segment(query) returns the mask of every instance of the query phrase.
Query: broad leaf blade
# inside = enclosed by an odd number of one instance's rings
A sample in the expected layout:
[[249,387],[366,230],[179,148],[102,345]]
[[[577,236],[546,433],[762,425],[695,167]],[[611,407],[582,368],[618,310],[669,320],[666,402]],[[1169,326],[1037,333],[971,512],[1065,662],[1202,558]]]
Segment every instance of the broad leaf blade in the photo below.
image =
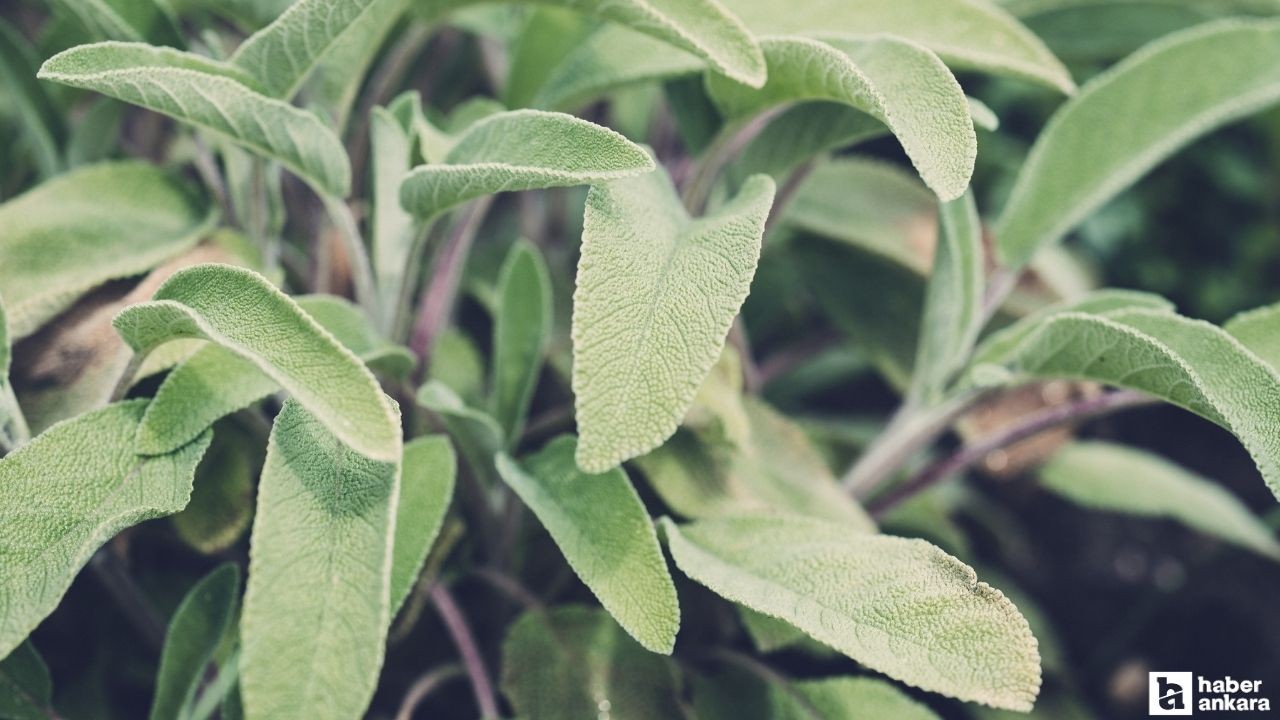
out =
[[453,495],[456,472],[456,460],[452,446],[445,436],[420,437],[404,445],[400,494],[397,506],[390,586],[390,613],[393,618],[410,594],[442,525]]
[[679,626],[680,614],[675,589],[648,514],[625,473],[620,467],[599,475],[586,475],[574,462],[575,440],[566,436],[553,440],[544,450],[524,461],[523,467],[504,454],[497,458],[498,469],[504,480],[536,515],[563,552],[571,567],[624,629],[646,648],[656,653],[671,654]]
[[1040,687],[1039,658],[1034,637],[1018,611],[998,590],[978,581],[972,569],[924,541],[866,534],[829,521],[797,518],[744,518],[701,521],[680,527],[665,518],[662,522],[670,549],[681,570],[720,595],[770,616],[781,618],[859,662],[908,684],[973,702],[1022,711],[1030,710]]
[[198,690],[204,681],[207,668],[220,644],[231,627],[239,600],[240,578],[238,566],[228,562],[216,568],[192,588],[175,611],[167,632],[156,683],[157,689],[150,713],[151,720],[168,720],[187,716]]
[[276,160],[324,194],[341,198],[349,192],[351,171],[346,152],[338,138],[316,115],[259,93],[250,85],[252,81],[236,68],[188,53],[145,45],[109,42],[72,48],[46,61],[37,76],[43,79],[92,90],[172,117],[217,134],[264,157]]
[[520,240],[514,245],[500,271],[497,290],[498,302],[494,319],[494,345],[492,366],[491,403],[492,414],[501,426],[510,444],[520,437],[543,364],[545,348],[551,330],[552,306],[550,275],[542,256],[533,244]]
[[1224,326],[1224,330],[1230,334],[1261,359],[1276,368],[1280,370],[1280,304],[1253,309],[1239,314],[1229,320]]
[[668,79],[703,72],[708,66],[695,55],[683,52],[656,38],[616,24],[604,24],[574,46],[550,71],[530,103],[535,107],[551,109],[574,110],[608,91],[647,81]]
[[656,447],[674,433],[703,380],[720,355],[726,335],[748,291],[759,256],[764,225],[774,198],[774,182],[763,175],[750,178],[736,197],[708,217],[689,219],[664,172],[595,187],[588,194],[573,313],[573,386],[579,435],[578,463],[587,472],[600,472]]
[[1061,108],[1038,138],[1022,169],[995,231],[998,252],[1005,265],[1023,267],[1039,249],[1057,241],[1073,227],[1172,153],[1213,129],[1280,101],[1280,22],[1231,20],[1202,25],[1154,42],[1088,83],[1077,96]]
[[240,628],[242,641],[241,684],[247,716],[278,718],[345,718],[362,716],[372,696],[382,662],[390,611],[389,596],[393,557],[394,525],[400,473],[400,445],[396,437],[394,462],[374,461],[350,449],[299,403],[290,399],[276,418],[261,481],[253,530],[248,585]]
[[155,294],[153,301],[125,309],[116,318],[113,325],[136,352],[145,352],[169,340],[195,337],[209,340],[247,360],[308,408],[347,445],[370,458],[398,462],[401,431],[391,404],[363,364],[285,295],[256,273],[231,266],[210,264],[193,267],[174,274]]
[[74,577],[99,547],[121,530],[143,520],[178,512],[188,503],[194,469],[209,443],[208,434],[168,455],[145,458],[133,454],[132,441],[147,401],[126,401],[57,424],[20,449],[0,460],[0,522],[6,529],[0,536],[0,554],[7,559],[0,566],[0,627],[0,657],[7,655],[56,607]]

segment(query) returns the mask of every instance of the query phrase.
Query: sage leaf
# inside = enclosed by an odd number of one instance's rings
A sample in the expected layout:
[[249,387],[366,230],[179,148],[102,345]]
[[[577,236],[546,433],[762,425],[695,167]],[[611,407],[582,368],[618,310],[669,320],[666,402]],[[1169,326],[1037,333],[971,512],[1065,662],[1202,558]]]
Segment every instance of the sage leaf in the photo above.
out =
[[605,612],[580,606],[563,606],[547,611],[527,611],[511,627],[504,643],[501,686],[519,717],[531,720],[559,720],[563,718],[594,718],[601,713],[601,702],[606,702],[611,720],[644,720],[683,717],[670,660],[648,652],[624,633]]
[[511,249],[500,271],[497,290],[498,302],[494,317],[491,404],[492,415],[498,421],[510,443],[519,439],[543,363],[545,348],[551,329],[552,312],[551,281],[545,262],[536,247],[527,241],[519,241]]
[[211,555],[227,550],[244,534],[251,521],[254,487],[263,460],[261,444],[233,422],[223,422],[215,427],[213,441],[196,471],[191,499],[187,507],[169,519],[175,531],[187,545],[204,554]]
[[0,572],[0,658],[12,651],[58,604],[77,573],[102,544],[123,529],[147,519],[175,513],[188,504],[194,470],[210,441],[209,433],[168,455],[141,458],[132,451],[132,440],[147,403],[135,400],[114,404],[51,427],[29,443],[0,460],[0,522],[6,529],[0,537],[0,554],[6,558]]
[[167,631],[156,682],[157,689],[150,713],[151,720],[169,720],[175,718],[189,717],[197,692],[205,680],[206,670],[231,627],[239,601],[240,575],[238,566],[227,562],[209,573],[190,590],[176,609]]
[[[1280,21],[1226,20],[1205,24],[1152,43],[1087,83],[1078,95],[1056,112],[1033,146],[995,229],[998,255],[1007,266],[1022,267],[1038,250],[1059,240],[1068,231],[1171,154],[1215,128],[1264,109],[1280,99]],[[1249,56],[1250,62],[1232,62],[1232,58]]]
[[410,594],[421,572],[429,552],[439,533],[454,492],[456,460],[452,446],[446,437],[438,435],[418,438],[405,444],[399,500],[397,504],[390,587],[390,616],[394,617]]
[[71,48],[47,60],[39,71],[38,78],[91,90],[160,113],[211,132],[264,157],[276,160],[325,195],[342,198],[350,191],[351,171],[346,152],[336,135],[316,115],[257,92],[252,79],[234,67],[185,52],[139,44],[108,42]]
[[467,200],[494,193],[606,182],[652,171],[656,165],[644,150],[614,131],[568,115],[532,110],[521,110],[495,114],[475,122],[452,143],[442,163],[419,166],[406,176],[401,186],[401,201],[404,207],[419,217],[431,217]]
[[344,347],[356,355],[371,370],[395,378],[406,378],[418,361],[407,348],[391,342],[375,330],[372,320],[362,308],[346,299],[335,295],[316,294],[298,296],[294,298],[300,308],[338,341]]
[[188,186],[158,168],[141,162],[121,162],[90,166],[63,174],[0,206],[0,226],[5,229],[0,241],[0,292],[4,297],[9,315],[9,331],[13,339],[24,338],[71,305],[85,293],[106,281],[141,274],[193,247],[209,231],[215,218],[211,206],[194,195]]
[[310,105],[319,106],[333,122],[334,127],[341,128],[347,126],[356,97],[381,49],[396,28],[400,26],[411,0],[376,0],[353,23],[347,26],[330,48],[322,54],[319,68],[310,74],[306,94]]
[[251,363],[319,417],[330,430],[354,450],[370,458],[398,462],[401,431],[391,404],[363,364],[285,295],[255,272],[226,265],[206,264],[178,271],[155,292],[153,301],[125,308],[113,321],[117,330],[135,352],[144,353],[165,342],[183,338],[200,338],[211,341]]
[[1280,369],[1280,303],[1255,309],[1241,313],[1232,318],[1223,326],[1225,330],[1261,359],[1275,368]]
[[573,110],[609,91],[646,81],[665,80],[701,73],[708,67],[698,56],[676,49],[664,41],[620,25],[606,23],[597,28],[573,47],[550,71],[530,101],[531,106],[549,109]]
[[39,64],[35,49],[14,27],[0,18],[0,87],[5,89],[6,101],[17,118],[41,177],[47,179],[59,173],[65,165],[58,146],[65,134],[64,124],[51,100],[34,77]]
[[576,573],[629,635],[653,653],[671,654],[681,619],[675,589],[647,511],[624,471],[619,467],[594,476],[580,471],[574,461],[576,441],[570,436],[563,436],[550,442],[542,451],[518,464],[507,455],[499,455],[496,462],[501,476],[545,526]]
[[744,517],[702,520],[682,527],[665,518],[661,521],[671,553],[682,571],[718,594],[764,614],[783,619],[866,666],[911,685],[965,700],[1015,710],[1030,711],[1040,685],[1039,655],[1027,622],[1000,592],[977,580],[972,569],[924,541],[867,534],[830,521],[793,517]]
[[1271,529],[1252,514],[1244,504],[1222,487],[1160,457],[1144,451],[1115,444],[1095,441],[1074,443],[1061,448],[1039,471],[1042,485],[1057,494],[1082,506],[1143,516],[1172,518],[1187,526],[1274,559],[1280,559],[1280,545]]
[[27,641],[21,644],[0,661],[0,717],[16,720],[46,720],[53,716],[51,712],[52,682],[46,664],[31,642]]
[[[373,204],[371,258],[381,298],[379,305],[384,311],[380,326],[391,331],[395,313],[400,302],[407,271],[413,260],[411,256],[415,237],[413,218],[400,204],[400,183],[410,169],[413,147],[413,136],[407,123],[398,118],[390,108],[373,108],[369,116],[372,172],[371,177]],[[420,106],[420,98],[415,94],[406,96],[415,109]]]
[[506,445],[505,437],[502,429],[490,414],[467,405],[449,386],[433,379],[422,386],[416,396],[417,403],[440,416],[446,428],[457,444],[460,452],[473,472],[482,473],[491,466],[494,455],[502,451]]
[[759,256],[764,225],[773,201],[775,183],[765,175],[750,178],[735,198],[705,218],[693,219],[686,214],[665,172],[593,187],[588,194],[572,324],[574,360],[572,382],[579,435],[577,462],[586,472],[601,472],[655,448],[673,434],[720,352],[729,329],[746,296]]
[[152,40],[163,41],[167,44],[181,40],[165,4],[154,0],[54,0],[53,4],[65,9],[74,17],[95,37],[109,40],[142,41]]
[[713,75],[707,81],[711,96],[729,117],[742,117],[782,103],[803,100],[833,100],[846,103],[879,119],[894,133],[927,184],[944,200],[955,199],[967,188],[977,154],[976,135],[965,94],[949,70],[934,53],[918,44],[892,37],[882,36],[865,39],[826,37],[822,41],[797,37],[767,37],[760,41],[770,70],[767,82],[758,91]]
[[382,661],[390,614],[389,597],[392,572],[395,510],[399,489],[401,450],[397,434],[392,462],[374,460],[353,450],[297,401],[290,399],[275,420],[260,483],[252,537],[248,583],[241,623],[241,685],[247,717],[352,719],[363,714],[373,694]]
[[912,698],[889,682],[869,677],[839,677],[789,683],[764,683],[743,671],[737,669],[716,674],[694,684],[694,704],[699,720],[818,720],[890,718],[897,720],[938,720],[938,716],[927,706]]

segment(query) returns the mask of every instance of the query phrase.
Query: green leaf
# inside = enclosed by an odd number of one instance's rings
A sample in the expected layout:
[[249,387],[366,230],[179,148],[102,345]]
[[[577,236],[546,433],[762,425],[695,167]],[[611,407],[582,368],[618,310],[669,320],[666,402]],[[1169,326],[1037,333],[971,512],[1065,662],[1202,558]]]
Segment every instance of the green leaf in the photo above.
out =
[[506,455],[499,455],[496,462],[501,476],[545,526],[576,573],[624,629],[652,653],[671,654],[679,627],[680,613],[675,589],[650,518],[625,472],[619,467],[598,475],[589,475],[579,470],[574,460],[576,441],[570,436],[561,436],[520,465]]
[[569,718],[596,718],[605,712],[611,720],[644,720],[685,717],[679,702],[674,670],[669,659],[649,653],[622,631],[605,612],[578,606],[565,606],[546,611],[527,611],[512,626],[504,643],[501,687],[519,717],[529,720],[561,720]]
[[552,318],[551,280],[545,262],[536,247],[527,241],[519,241],[511,249],[501,269],[498,281],[498,303],[494,319],[494,344],[492,368],[491,410],[493,416],[503,428],[510,444],[519,439],[541,370]]
[[481,472],[492,465],[492,457],[506,447],[505,437],[501,428],[491,416],[483,411],[468,406],[451,388],[433,379],[422,386],[416,396],[417,403],[440,416],[473,472]]
[[376,0],[357,19],[344,29],[335,42],[322,56],[319,68],[311,74],[305,94],[310,105],[317,105],[324,109],[326,116],[332,118],[334,127],[341,129],[347,125],[352,107],[365,80],[371,76],[370,69],[387,40],[401,24],[411,0]]
[[837,34],[865,36],[885,33],[916,42],[934,51],[953,67],[1023,78],[1070,94],[1074,89],[1074,84],[1068,72],[1039,39],[1005,11],[985,0],[864,0],[855,4],[839,0],[808,0],[798,3],[787,3],[774,0],[724,0],[724,4],[756,32],[762,34]]
[[977,580],[972,569],[924,541],[871,535],[829,521],[791,517],[742,518],[705,520],[679,527],[665,517],[662,521],[671,553],[682,571],[720,595],[765,614],[785,620],[864,665],[915,687],[997,707],[1030,711],[1040,685],[1039,655],[1026,621],[1000,592]]
[[39,71],[38,78],[92,90],[172,117],[211,132],[264,157],[276,160],[322,193],[341,198],[350,191],[351,171],[346,152],[338,138],[316,115],[256,92],[252,79],[234,67],[188,53],[140,44],[108,42],[72,48],[48,59]]
[[571,49],[550,71],[529,103],[535,107],[570,110],[575,109],[609,91],[646,81],[662,80],[700,73],[708,67],[698,56],[681,51],[658,39],[616,24],[603,24]]
[[579,434],[578,463],[587,472],[600,472],[655,448],[673,434],[709,370],[720,355],[726,335],[746,295],[758,261],[764,225],[774,198],[774,182],[766,176],[751,177],[734,199],[706,217],[694,220],[686,214],[665,172],[594,187],[588,193],[573,315],[573,385]]
[[209,230],[215,217],[209,205],[195,197],[188,186],[158,168],[138,161],[95,165],[63,174],[0,206],[0,226],[5,229],[0,241],[0,290],[8,307],[11,338],[22,339],[71,305],[87,291],[107,281],[143,273],[193,247]]
[[[391,330],[395,312],[400,304],[406,276],[413,261],[412,255],[415,239],[414,218],[400,205],[400,185],[412,162],[413,138],[407,123],[398,118],[391,108],[376,107],[369,114],[371,179],[373,202],[371,258],[381,298],[379,305],[385,311],[380,323],[384,329]],[[420,98],[415,93],[404,96],[415,111],[420,105]]]
[[0,717],[12,720],[47,720],[52,717],[51,708],[52,684],[47,666],[31,642],[27,641],[20,645],[0,661]]
[[446,437],[438,435],[418,438],[405,444],[400,492],[397,506],[390,586],[390,616],[394,617],[410,594],[421,572],[429,552],[439,533],[454,492],[456,460],[452,446]]
[[1044,487],[1078,504],[1091,508],[1122,512],[1142,516],[1171,518],[1193,528],[1275,559],[1280,559],[1280,545],[1271,529],[1253,515],[1245,505],[1221,486],[1148,452],[1105,442],[1078,442],[1060,449],[1039,472]]
[[275,420],[260,485],[252,538],[248,586],[241,625],[241,684],[247,716],[268,718],[360,718],[372,697],[382,661],[390,614],[389,595],[392,572],[395,510],[399,489],[401,449],[397,435],[393,462],[377,462],[354,451],[298,402],[290,399]]
[[175,531],[182,540],[199,552],[210,555],[225,551],[233,545],[250,526],[253,502],[253,486],[262,462],[262,445],[233,422],[225,422],[216,427],[211,446],[196,470],[191,500],[185,509],[170,518]]
[[511,43],[507,77],[501,96],[506,107],[549,107],[534,104],[533,100],[548,79],[561,65],[567,56],[578,53],[583,42],[599,28],[610,27],[668,48],[670,45],[611,23],[598,23],[580,13],[549,5],[529,7],[523,25]]
[[1280,370],[1280,303],[1243,312],[1230,319],[1224,326],[1224,330],[1230,334],[1261,359],[1276,368]]
[[1037,140],[1020,173],[995,230],[998,254],[1005,265],[1023,267],[1039,249],[1058,241],[1068,231],[1171,154],[1215,128],[1254,113],[1280,100],[1280,22],[1231,20],[1207,24],[1169,36],[1146,47],[1094,79],[1056,113]]
[[492,115],[473,124],[454,141],[442,163],[419,166],[404,179],[401,188],[401,203],[419,217],[431,217],[467,200],[500,192],[600,183],[652,171],[656,166],[644,150],[614,131],[568,115],[531,110],[520,110]]
[[757,91],[712,74],[708,79],[708,91],[729,117],[743,117],[786,102],[806,100],[827,100],[844,102],[879,119],[894,133],[928,185],[945,201],[959,196],[968,184],[977,154],[976,137],[965,94],[949,70],[933,52],[913,42],[885,36],[864,39],[779,37],[764,38],[761,42],[769,68],[768,81]]
[[[783,110],[745,147],[725,172],[736,184],[751,174],[760,173],[768,174],[782,184],[796,169],[815,156],[884,135],[889,130],[880,120],[850,105],[828,101],[800,102]],[[936,203],[936,198],[919,184],[915,178],[901,173],[927,197],[929,203]],[[841,158],[838,163],[851,162],[872,163],[864,158]],[[861,193],[841,193],[847,201],[854,201]],[[833,163],[824,163],[816,166],[814,172]],[[819,185],[806,179],[804,186]],[[877,163],[886,167],[898,168],[886,163]]]
[[8,654],[56,607],[74,577],[99,547],[121,530],[147,519],[172,514],[182,509],[189,500],[194,470],[210,441],[209,433],[168,455],[143,458],[134,454],[131,443],[147,401],[128,401],[108,406],[54,426],[20,449],[0,460],[0,523],[6,530],[0,537],[0,605],[0,658]]
[[238,566],[233,563],[225,563],[208,574],[189,591],[175,611],[167,632],[156,683],[157,688],[150,714],[151,720],[166,720],[188,717],[198,691],[205,679],[206,670],[231,626],[236,613],[240,591],[240,575]]
[[[156,291],[153,301],[127,308],[115,317],[114,326],[135,352],[144,353],[167,341],[183,338],[204,338],[238,355],[283,387],[352,449],[371,458],[398,462],[401,431],[392,406],[364,365],[289,298],[256,273],[232,266],[209,264],[178,271]],[[140,452],[150,452],[164,447],[167,443],[140,437]],[[152,427],[163,431],[170,421],[149,420]]]
[[972,194],[967,193],[959,199],[940,205],[938,241],[934,259],[934,269],[928,285],[912,384],[912,393],[917,399],[927,403],[939,402],[949,380],[964,365],[982,328],[985,263],[982,228]]
[[1067,378],[1095,381],[1144,392],[1194,412],[1234,433],[1250,453],[1272,492],[1280,498],[1280,439],[1273,430],[1280,421],[1280,372],[1250,352],[1232,336],[1209,323],[1185,318],[1164,310],[1122,309],[1096,315],[1068,311],[1050,317],[1003,355],[983,357],[986,362],[998,363],[1007,383],[1036,379]]
[[61,117],[42,87],[35,79],[35,71],[39,64],[35,49],[14,27],[0,18],[0,87],[5,89],[6,100],[14,111],[42,178],[48,178],[60,172],[64,166],[59,147],[65,131]]
[[407,348],[391,342],[375,330],[372,320],[363,309],[346,299],[335,295],[315,294],[294,297],[298,306],[327,331],[344,347],[354,353],[372,370],[396,378],[406,378],[418,362]]
[[54,0],[54,4],[69,11],[94,37],[112,40],[143,41],[150,39],[168,43],[181,41],[166,5],[156,0]]
[[695,685],[694,702],[699,720],[870,720],[880,718],[898,720],[938,720],[938,716],[927,706],[915,700],[890,683],[870,677],[836,677],[783,684],[777,683],[765,684],[740,669],[713,675]]

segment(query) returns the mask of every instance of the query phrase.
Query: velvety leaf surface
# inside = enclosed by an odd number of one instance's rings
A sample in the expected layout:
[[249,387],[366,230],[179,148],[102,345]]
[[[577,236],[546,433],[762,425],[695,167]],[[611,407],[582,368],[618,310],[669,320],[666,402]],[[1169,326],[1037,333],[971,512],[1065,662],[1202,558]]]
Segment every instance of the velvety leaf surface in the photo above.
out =
[[452,445],[446,437],[437,435],[418,438],[405,444],[399,500],[397,504],[390,587],[390,614],[393,618],[409,595],[418,579],[428,554],[439,533],[454,492],[456,473],[456,460]]
[[623,632],[605,612],[584,607],[563,606],[548,611],[528,611],[513,624],[504,643],[501,688],[521,718],[532,720],[561,720],[567,718],[596,718],[604,711],[613,720],[646,720],[682,717],[673,670],[668,659],[648,652]]
[[193,247],[210,228],[213,219],[211,208],[174,176],[142,162],[120,162],[91,166],[66,173],[0,205],[0,287],[9,315],[9,332],[14,339],[25,338],[89,290],[109,280],[141,274]]
[[123,529],[140,521],[180,511],[189,500],[194,469],[209,444],[209,433],[168,455],[141,458],[133,453],[132,439],[147,403],[135,400],[118,403],[54,426],[28,444],[0,460],[0,524],[6,529],[0,538],[0,610],[0,658],[8,654],[55,608],[78,572],[103,543]]
[[600,472],[660,445],[675,431],[708,371],[716,361],[733,320],[747,294],[759,256],[764,224],[773,201],[774,183],[764,175],[751,178],[734,199],[702,219],[687,216],[665,172],[591,188],[588,195],[574,303],[573,328],[574,363],[572,380],[579,436],[577,462],[587,472]]
[[496,460],[503,479],[535,514],[557,543],[572,568],[625,630],[650,651],[670,655],[679,626],[680,614],[675,589],[648,513],[624,471],[619,467],[595,476],[579,471],[574,459],[576,440],[564,435],[548,444],[542,451],[519,464],[504,454]]
[[716,593],[767,615],[783,618],[815,638],[873,669],[920,688],[997,707],[1029,711],[1040,687],[1039,654],[1027,623],[1002,593],[977,580],[972,569],[924,541],[868,534],[828,521],[795,517],[744,517],[698,521],[681,527],[662,519],[670,551],[681,570]]
[[485,195],[501,192],[601,183],[652,171],[656,166],[644,150],[614,131],[568,115],[531,110],[520,110],[492,115],[473,124],[453,142],[442,163],[419,166],[409,173],[401,185],[401,203],[417,216],[430,217],[460,203]]
[[52,683],[47,666],[33,645],[29,641],[21,644],[0,661],[0,716],[12,720],[48,720],[51,716],[50,708],[52,692]]
[[204,681],[206,670],[221,642],[231,627],[239,601],[240,575],[238,566],[228,563],[216,568],[192,588],[175,611],[168,628],[156,682],[157,691],[150,712],[151,720],[167,720],[188,716],[196,693]]
[[551,331],[552,313],[551,282],[549,272],[540,253],[532,243],[520,240],[511,250],[501,269],[497,286],[498,300],[494,320],[494,340],[492,365],[491,404],[492,414],[503,428],[507,438],[512,441],[520,437],[543,363],[545,348]]
[[265,157],[276,160],[323,193],[341,198],[350,191],[351,171],[346,152],[336,135],[314,114],[257,92],[250,77],[232,66],[187,53],[140,44],[109,42],[75,47],[48,59],[40,70],[39,78],[95,91],[161,113],[212,132]]
[[[135,351],[143,352],[172,339],[196,337],[207,339],[249,361],[315,414],[349,447],[371,458],[398,462],[401,430],[389,401],[360,360],[299,308],[298,304],[254,272],[230,266],[211,264],[190,268],[174,274],[155,294],[153,301],[125,309],[114,319],[115,327]],[[168,427],[168,423],[155,422],[156,428]]]
[[1266,525],[1252,514],[1242,502],[1219,485],[1151,453],[1120,445],[1098,441],[1074,443],[1059,450],[1040,471],[1042,485],[1069,500],[1086,507],[1152,517],[1172,518],[1188,526],[1275,559],[1280,559],[1280,544]]
[[289,400],[275,420],[259,490],[253,530],[248,585],[240,628],[242,641],[241,684],[247,716],[315,720],[361,717],[372,696],[383,658],[390,615],[389,597],[393,558],[394,527],[400,470],[400,442],[396,436],[394,462],[374,461],[350,449],[297,401]]
[[1280,22],[1229,20],[1202,25],[1152,43],[1094,79],[1056,113],[1039,136],[1022,169],[995,230],[999,255],[1007,265],[1022,266],[1040,249],[1057,241],[1068,231],[1171,154],[1215,128],[1258,111],[1280,100]]

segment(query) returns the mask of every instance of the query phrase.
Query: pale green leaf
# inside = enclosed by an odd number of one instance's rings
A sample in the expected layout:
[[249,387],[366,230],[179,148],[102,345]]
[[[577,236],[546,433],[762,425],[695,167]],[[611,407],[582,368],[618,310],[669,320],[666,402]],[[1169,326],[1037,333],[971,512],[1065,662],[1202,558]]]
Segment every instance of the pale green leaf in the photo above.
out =
[[498,281],[498,304],[495,312],[491,394],[491,411],[511,443],[520,437],[543,364],[546,346],[551,329],[552,307],[550,275],[542,256],[535,246],[525,240],[514,244],[501,269]]
[[683,717],[675,673],[669,659],[650,653],[628,637],[606,613],[581,606],[565,606],[546,611],[527,611],[512,626],[504,643],[501,688],[520,717],[529,720],[558,720],[598,718],[603,711],[612,720],[648,720]]
[[866,666],[914,686],[970,701],[1011,709],[1030,710],[1040,687],[1040,668],[1036,642],[1022,616],[998,590],[978,581],[972,569],[924,541],[868,534],[837,523],[794,516],[702,520],[679,528],[667,518],[662,521],[671,553],[682,571],[720,595],[765,614],[785,620]]
[[[413,136],[408,126],[389,108],[376,107],[369,114],[371,179],[373,201],[371,262],[377,281],[384,316],[380,319],[383,329],[392,329],[394,314],[400,303],[406,276],[413,262],[412,253],[415,232],[413,218],[400,204],[400,185],[412,162]],[[421,105],[416,93],[407,96],[414,109]]]
[[390,614],[393,618],[413,590],[431,548],[439,533],[454,492],[456,460],[452,446],[446,437],[438,435],[418,438],[404,445],[400,494],[397,505],[390,586]]
[[49,671],[43,659],[31,642],[27,641],[20,645],[0,661],[0,716],[9,720],[48,720],[52,715],[50,710],[52,691],[52,684]]
[[1280,370],[1280,303],[1255,309],[1241,313],[1230,319],[1224,326],[1225,330],[1261,359],[1276,368]]
[[209,264],[178,271],[156,291],[153,301],[127,308],[118,315],[113,324],[135,352],[144,352],[173,339],[198,337],[211,341],[253,364],[293,396],[351,448],[371,458],[398,462],[401,431],[391,404],[363,364],[289,298],[256,273],[232,266]]
[[399,490],[401,447],[397,434],[393,462],[378,462],[355,452],[295,400],[287,401],[275,421],[260,484],[252,537],[248,586],[240,628],[242,641],[241,684],[248,717],[318,720],[361,717],[372,696],[382,662],[390,612],[389,597],[392,572],[395,511]]
[[594,187],[588,193],[573,315],[573,387],[579,436],[578,463],[587,472],[600,472],[657,447],[675,431],[709,370],[718,358],[729,328],[748,292],[759,256],[764,225],[773,201],[775,184],[767,176],[753,176],[732,201],[702,219],[687,216],[665,172]]
[[552,68],[529,103],[535,107],[572,110],[608,91],[647,81],[662,80],[700,73],[706,69],[706,64],[695,55],[681,51],[658,39],[616,24],[604,24],[571,48],[563,58]]
[[150,40],[169,42],[180,40],[165,4],[160,0],[54,0],[53,4],[66,10],[82,24],[94,37],[109,40],[143,41]]
[[185,509],[170,518],[175,531],[182,540],[199,552],[210,555],[225,551],[235,543],[249,527],[252,515],[253,489],[262,461],[261,443],[234,423],[226,422],[216,426],[212,444],[196,470],[191,500]]
[[411,0],[377,0],[346,28],[333,44],[322,56],[319,68],[311,74],[305,94],[310,104],[320,106],[332,120],[335,127],[342,128],[347,125],[352,107],[363,84],[371,75],[370,69],[387,40],[400,25]]
[[167,631],[156,682],[157,689],[150,713],[151,720],[169,720],[188,717],[197,693],[204,682],[207,668],[231,626],[239,603],[240,575],[238,566],[227,562],[209,573],[190,590],[175,611]]
[[1280,559],[1280,545],[1273,532],[1240,501],[1221,486],[1151,453],[1120,445],[1102,442],[1078,442],[1060,449],[1040,470],[1042,485],[1058,494],[1085,507],[1151,517],[1171,518],[1193,528],[1275,559]]
[[8,22],[0,17],[0,88],[4,89],[6,102],[15,114],[42,178],[49,178],[61,171],[64,165],[60,152],[59,144],[65,132],[62,119],[42,86],[35,80],[35,72],[39,65],[35,48]]
[[194,469],[209,443],[209,433],[168,455],[141,458],[133,452],[132,441],[147,401],[126,401],[57,424],[20,449],[0,460],[0,523],[6,530],[0,537],[0,608],[0,657],[6,656],[57,606],[74,577],[101,545],[121,530],[142,521],[182,510],[190,498]]
[[653,652],[671,654],[681,619],[677,596],[651,520],[625,472],[619,467],[598,475],[589,475],[578,469],[574,459],[576,441],[570,436],[563,436],[550,442],[542,451],[518,464],[507,455],[498,455],[497,467],[504,480],[534,513],[558,545],[571,567],[623,628],[643,646]]
[[766,84],[757,91],[713,74],[707,81],[711,96],[729,117],[743,117],[783,103],[808,100],[826,100],[844,102],[879,119],[893,132],[927,184],[946,201],[962,194],[972,173],[977,152],[975,131],[964,92],[949,70],[934,53],[918,44],[892,37],[846,38],[824,36],[822,40],[794,37],[766,37],[761,42],[770,71]]
[[[768,174],[781,183],[807,161],[826,152],[853,145],[886,134],[889,130],[880,120],[852,106],[832,101],[800,102],[783,110],[744,148],[725,173],[737,183],[751,174],[760,173]],[[932,204],[937,200],[911,176],[910,181],[918,186]],[[843,193],[850,202],[862,193]],[[854,158],[843,158],[837,162],[854,162]],[[857,159],[861,162],[871,162],[864,159]]]
[[467,335],[458,329],[451,327],[442,332],[434,345],[428,369],[428,379],[436,381],[448,388],[464,402],[480,403],[486,381],[484,360],[476,346]]
[[494,454],[503,450],[506,444],[502,429],[490,415],[481,410],[468,406],[451,388],[433,379],[422,386],[416,396],[417,403],[440,416],[473,472],[480,472],[491,465]]
[[670,49],[670,45],[610,23],[599,23],[580,13],[551,5],[529,7],[523,26],[511,44],[507,78],[502,95],[505,106],[513,108],[530,107],[552,108],[532,102],[540,89],[545,86],[549,77],[558,70],[568,56],[581,53],[580,46],[600,28],[607,27],[618,28],[630,35],[640,37]]
[[327,331],[342,345],[355,354],[372,370],[396,378],[405,378],[416,366],[416,359],[407,348],[391,342],[375,330],[372,320],[363,309],[346,299],[335,295],[315,294],[294,297],[298,306]]
[[938,720],[938,716],[925,705],[914,699],[888,682],[870,677],[838,677],[782,684],[766,684],[739,669],[714,675],[695,684],[694,702],[700,720]]
[[1031,150],[995,229],[998,253],[1005,264],[1020,268],[1042,247],[1050,245],[1172,153],[1215,128],[1258,111],[1280,100],[1280,22],[1228,20],[1204,25],[1169,36],[1146,47],[1094,79],[1056,113]]
[[173,176],[153,166],[137,161],[94,165],[63,174],[0,206],[0,291],[7,305],[12,338],[22,339],[75,302],[83,294],[106,281],[141,274],[193,247],[208,232],[214,219],[212,208]]
[[499,192],[570,186],[605,182],[652,171],[655,167],[651,158],[643,149],[611,130],[568,115],[531,110],[520,110],[492,115],[475,123],[459,136],[449,149],[443,163],[418,166],[404,180],[401,187],[401,203],[417,216],[430,217],[468,200]]
[[108,42],[72,48],[47,60],[37,76],[43,79],[92,90],[172,117],[208,131],[270,159],[276,160],[324,194],[342,198],[350,191],[351,171],[346,152],[338,138],[316,115],[256,92],[249,77],[234,67],[188,53],[145,45]]

